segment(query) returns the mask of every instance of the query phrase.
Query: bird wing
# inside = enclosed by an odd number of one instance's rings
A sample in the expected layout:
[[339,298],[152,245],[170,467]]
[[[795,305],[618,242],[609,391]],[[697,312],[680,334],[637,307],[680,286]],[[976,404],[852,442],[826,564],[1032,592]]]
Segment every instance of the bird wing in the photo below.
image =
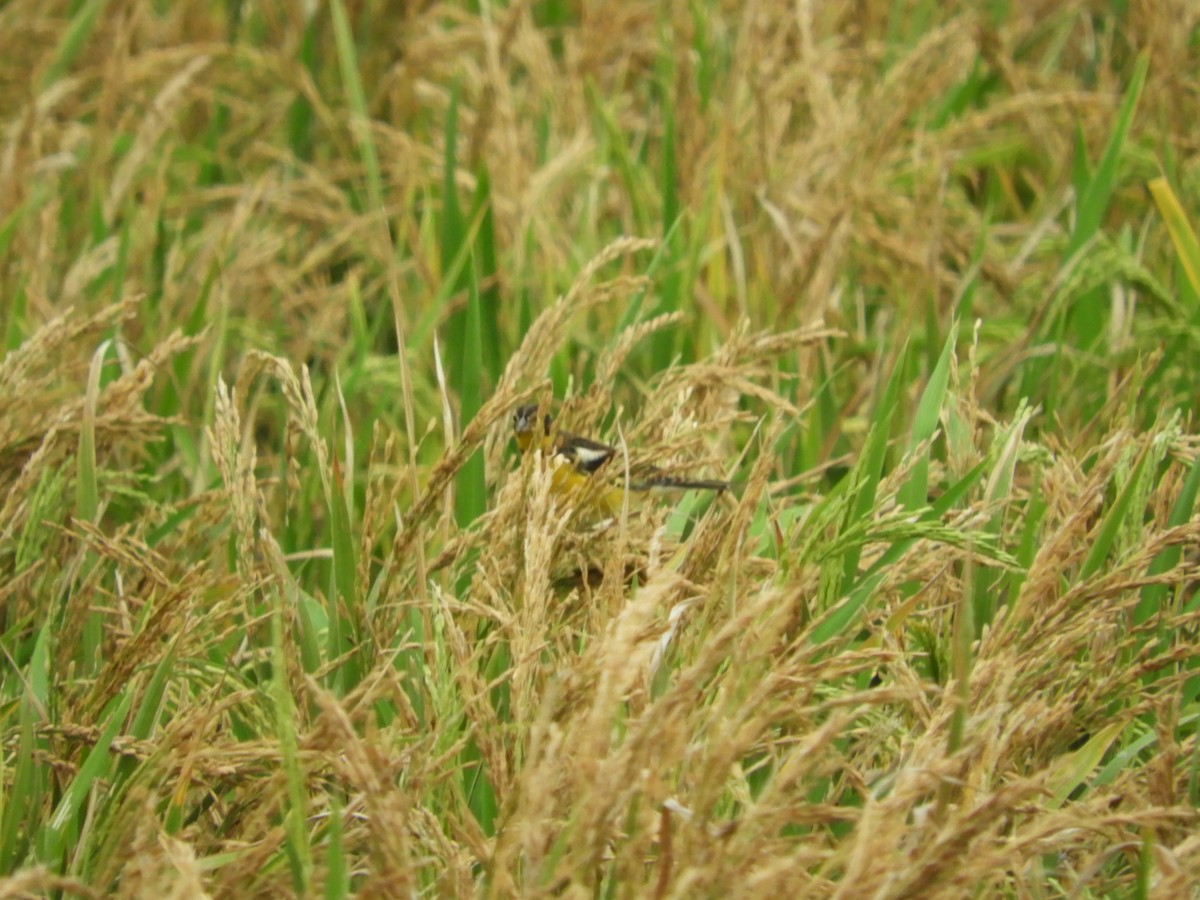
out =
[[581,471],[593,474],[618,452],[616,448],[581,436],[569,434],[561,434],[557,449],[557,453],[568,459]]

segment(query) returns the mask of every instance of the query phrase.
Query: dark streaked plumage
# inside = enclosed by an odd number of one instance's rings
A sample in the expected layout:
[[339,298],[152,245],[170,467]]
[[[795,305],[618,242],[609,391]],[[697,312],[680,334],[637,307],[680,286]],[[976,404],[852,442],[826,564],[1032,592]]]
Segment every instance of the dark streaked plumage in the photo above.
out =
[[[554,454],[569,460],[578,471],[589,474],[596,473],[619,452],[614,447],[582,436],[560,431],[554,438]],[[552,438],[552,416],[545,413],[539,427],[538,418],[539,408],[537,404],[526,404],[516,409],[513,416],[513,426],[520,451],[525,452],[537,442],[543,445]],[[636,490],[647,490],[655,488],[693,489],[723,491],[729,487],[728,482],[717,480],[693,480],[670,475],[655,467],[641,470],[637,479],[630,478],[629,488]]]

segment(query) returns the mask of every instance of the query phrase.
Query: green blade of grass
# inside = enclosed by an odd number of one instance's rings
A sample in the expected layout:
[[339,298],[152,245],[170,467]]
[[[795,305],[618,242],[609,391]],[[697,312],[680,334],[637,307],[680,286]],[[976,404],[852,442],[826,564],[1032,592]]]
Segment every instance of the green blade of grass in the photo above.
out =
[[[1175,528],[1183,525],[1192,519],[1197,494],[1200,489],[1200,455],[1194,461],[1184,484],[1165,523],[1167,528]],[[1133,614],[1133,625],[1140,626],[1164,609],[1170,588],[1165,584],[1151,584],[1142,588],[1140,598]],[[1182,554],[1182,548],[1175,546],[1163,550],[1150,565],[1147,574],[1152,577],[1164,574],[1177,566]]]
[[67,836],[77,826],[75,821],[89,794],[110,769],[113,763],[110,754],[111,744],[126,721],[135,692],[134,684],[126,684],[111,709],[105,725],[63,794],[45,827],[37,835],[39,858],[53,870],[61,871],[67,849]]
[[314,674],[323,664],[320,649],[319,635],[328,626],[328,617],[319,603],[310,594],[302,593],[294,580],[290,579],[285,585],[285,591],[289,601],[296,610],[296,637],[301,665],[307,674]]
[[82,51],[95,29],[95,25],[98,18],[108,4],[108,0],[88,0],[77,7],[68,27],[63,31],[49,64],[39,80],[39,92],[44,92],[63,77]]
[[[1105,148],[1094,171],[1089,171],[1081,135],[1077,141],[1074,179],[1077,198],[1074,226],[1062,256],[1062,267],[1076,267],[1080,257],[1099,232],[1116,186],[1118,164],[1132,125],[1148,67],[1148,55],[1144,52],[1138,58]],[[1051,323],[1053,352],[1048,358],[1034,359],[1027,365],[1022,384],[1022,395],[1027,397],[1040,396],[1046,416],[1056,416],[1064,379],[1063,349],[1070,347],[1090,352],[1104,330],[1106,293],[1104,287],[1096,287],[1079,294],[1067,309],[1056,315]]]
[[[90,364],[80,431],[76,471],[75,515],[78,520],[93,525],[98,519],[100,506],[97,467],[95,426],[103,363],[111,342],[105,339],[94,353]],[[84,671],[92,672],[99,665],[103,638],[103,618],[98,612],[87,611],[85,616],[80,653]],[[83,578],[93,567],[95,556],[91,550],[85,550],[80,571]]]
[[[664,238],[654,251],[644,273],[650,279],[655,280],[668,258],[668,252],[676,235],[683,226],[682,219],[676,219],[665,232]],[[647,291],[639,291],[632,297],[622,313],[614,333],[621,333],[641,320],[642,308]]]
[[449,262],[448,268],[444,269],[438,289],[411,330],[411,342],[413,346],[426,346],[439,323],[444,319],[447,324],[448,345],[455,346],[449,337],[454,334],[461,334],[453,329],[463,329],[463,316],[447,315],[451,299],[461,290],[466,290],[467,276],[463,274],[472,260],[475,248],[475,233],[482,223],[483,215],[475,215],[458,249]]
[[[162,706],[168,682],[174,672],[177,661],[176,650],[177,638],[156,666],[141,696],[128,731],[129,736],[138,740],[148,740],[152,737]],[[123,757],[118,765],[118,779],[123,782],[130,777],[138,765],[138,761],[131,757]]]
[[586,87],[587,100],[601,127],[600,131],[605,140],[601,151],[603,156],[612,156],[614,167],[625,187],[625,195],[630,205],[636,234],[645,235],[652,233],[651,219],[646,199],[654,195],[653,189],[647,186],[647,177],[630,152],[628,133],[619,124],[596,86],[589,80]]
[[1166,178],[1158,177],[1148,183],[1147,188],[1151,195],[1167,229],[1188,282],[1194,293],[1200,294],[1200,244],[1187,215]]
[[[671,235],[670,239],[664,238],[662,245],[664,269],[657,285],[657,303],[654,309],[656,316],[669,314],[690,306],[689,287],[687,280],[687,266],[686,239],[682,232],[682,224],[677,222],[663,232]],[[678,336],[675,329],[659,329],[650,338],[650,365],[653,371],[664,371],[676,362]]]
[[[993,446],[999,448],[983,495],[984,503],[995,508],[987,529],[999,542],[1004,538],[1006,513],[1012,502],[1011,494],[1024,434],[1035,412],[1025,401],[1021,399],[1013,421],[998,434]],[[973,639],[979,637],[982,629],[993,621],[999,592],[989,589],[982,592],[976,599],[973,612],[976,629]],[[1025,512],[1027,519],[1021,547],[1028,553],[1032,544],[1032,533],[1029,529],[1036,528],[1038,518],[1037,511],[1038,483],[1035,479],[1030,505]],[[1022,571],[1027,570],[1030,560],[1024,559],[1018,551]],[[1018,581],[1021,576],[1014,573],[1013,582]]]
[[351,122],[364,172],[371,210],[381,212],[384,208],[381,172],[376,149],[369,127],[370,119],[360,74],[355,42],[343,0],[330,0],[330,10],[336,47],[343,83],[352,114]]
[[[908,450],[912,452],[924,442],[931,439],[939,425],[941,410],[944,403],[950,372],[950,361],[956,342],[957,328],[952,325],[940,355],[919,402],[913,421]],[[929,455],[927,451],[922,459],[913,464],[910,477],[898,494],[898,501],[907,509],[914,510],[922,508],[927,504]]]
[[[970,709],[970,680],[974,667],[973,648],[977,630],[975,614],[975,568],[972,555],[968,555],[964,564],[965,569],[955,613],[952,631],[951,665],[954,681],[954,707],[947,738],[947,753],[956,754],[962,745]],[[939,794],[940,798],[947,798],[950,788],[947,783]]]
[[47,771],[37,760],[48,751],[43,740],[37,737],[34,729],[44,721],[49,707],[49,653],[47,628],[38,629],[29,661],[24,673],[26,681],[19,707],[19,736],[13,763],[11,787],[0,786],[4,798],[3,809],[0,813],[0,863],[4,871],[11,872],[26,857],[32,838],[42,831],[41,811]]
[[[1150,455],[1146,447],[1142,447],[1136,466],[1100,526],[1096,538],[1083,563],[1080,572],[1081,579],[1089,578],[1097,573],[1114,548],[1121,529],[1128,524],[1134,499],[1142,488],[1141,479]],[[1133,513],[1140,518],[1140,511]]]
[[[831,609],[813,628],[808,639],[811,644],[819,645],[844,632],[886,575],[888,567],[892,565],[917,542],[918,537],[911,537],[894,543],[854,585],[844,600]],[[986,470],[987,462],[983,461],[974,467],[939,498],[921,517],[922,522],[936,522],[964,498]]]
[[[683,217],[679,207],[676,147],[676,128],[674,107],[670,99],[670,92],[676,78],[674,64],[675,52],[668,25],[659,17],[660,47],[657,59],[655,80],[661,132],[660,166],[658,191],[661,207],[663,246],[666,250],[669,263],[659,284],[657,314],[668,314],[690,305],[691,288],[686,261],[686,237],[677,226]],[[651,363],[656,370],[666,369],[674,358],[680,334],[676,329],[658,331],[651,339]]]
[[[312,158],[314,112],[311,104],[302,91],[298,91],[288,108],[287,119],[288,146],[296,159],[307,161]],[[315,32],[318,27],[318,19],[316,15],[310,15],[304,26],[297,56],[298,60],[315,82],[319,76],[317,61]]]
[[[1069,259],[1082,250],[1100,230],[1116,186],[1118,163],[1129,133],[1145,79],[1149,57],[1144,51],[1138,59],[1104,151],[1077,203],[1075,225],[1063,257]],[[1073,346],[1089,350],[1102,333],[1104,327],[1106,292],[1098,288],[1087,292],[1078,298],[1067,314],[1069,337]]]
[[[472,278],[468,288],[468,302],[464,333],[460,345],[463,349],[460,368],[460,395],[461,416],[464,424],[476,415],[483,402],[482,369],[484,359],[481,302],[477,279]],[[462,527],[467,527],[486,511],[486,491],[483,450],[478,447],[463,465],[456,478],[455,507],[457,522]]]
[[[877,488],[882,475],[889,442],[892,419],[897,408],[907,362],[909,346],[906,342],[901,348],[886,386],[883,392],[854,473],[855,492],[844,527],[849,528],[855,523],[869,516],[875,505]],[[856,545],[847,550],[842,567],[843,579],[852,580],[857,572],[862,547]]]
[[1131,75],[1111,134],[1096,169],[1088,179],[1086,187],[1079,197],[1075,227],[1064,253],[1064,259],[1073,256],[1099,231],[1116,185],[1118,163],[1130,130],[1148,69],[1149,53],[1141,52]]
[[1054,808],[1058,808],[1065,804],[1073,791],[1081,785],[1097,768],[1113,743],[1125,729],[1126,722],[1114,722],[1103,728],[1093,736],[1079,749],[1059,757],[1047,778],[1047,787],[1052,795],[1047,802]]
[[1042,491],[1040,470],[1035,476],[1030,492],[1029,499],[1024,511],[1024,517],[1017,552],[1017,559],[1021,570],[1013,577],[1011,597],[1017,596],[1017,591],[1036,555],[1039,546],[1038,539],[1041,522],[1047,511],[1047,503]]
[[479,223],[473,230],[476,269],[474,276],[479,296],[478,322],[481,333],[492,338],[481,343],[481,366],[488,376],[487,389],[491,390],[499,381],[503,369],[501,314],[503,297],[500,290],[501,276],[497,259],[497,243],[490,175],[486,166],[481,163],[476,173],[476,189],[472,202],[472,220]]
[[96,415],[100,389],[100,383],[104,359],[112,342],[105,339],[93,355],[89,370],[82,417],[77,458],[75,517],[79,520],[90,524],[95,522],[99,508],[95,430]]
[[272,592],[273,606],[271,616],[271,643],[272,665],[271,696],[283,770],[286,778],[288,807],[283,811],[286,853],[292,868],[293,883],[299,896],[306,896],[311,882],[312,862],[306,829],[304,778],[300,766],[296,733],[296,710],[289,684],[289,667],[283,641],[284,632],[282,598],[277,592]]
[[347,692],[357,685],[361,677],[360,652],[357,624],[359,620],[359,593],[357,583],[357,566],[355,545],[339,461],[335,455],[333,462],[333,485],[329,502],[333,555],[333,572],[335,607],[330,613],[329,660],[335,660],[348,653],[339,669],[338,686]]
[[343,900],[350,895],[350,878],[347,870],[345,849],[343,841],[343,827],[342,823],[343,809],[339,795],[335,791],[330,798],[330,807],[327,819],[325,890],[326,900]]
[[1092,169],[1088,157],[1086,140],[1081,125],[1077,123],[1074,131],[1073,152],[1071,171],[1071,182],[1076,198],[1082,197],[1086,192],[1092,177]]
[[[1158,740],[1158,733],[1152,728],[1146,728],[1138,722],[1131,723],[1124,740],[1106,755],[1106,760],[1092,780],[1093,786],[1109,786],[1125,775],[1131,766],[1136,764],[1138,759],[1153,756]],[[1178,724],[1185,727],[1194,727],[1198,718],[1195,714],[1182,716]]]
[[[457,82],[452,91],[447,111],[443,137],[442,192],[438,239],[443,283],[447,285],[451,293],[456,293],[464,287],[464,269],[454,266],[455,257],[469,258],[471,241],[458,197],[457,178],[457,129],[459,96]],[[448,327],[448,339],[452,346],[461,346],[462,315],[450,316]]]

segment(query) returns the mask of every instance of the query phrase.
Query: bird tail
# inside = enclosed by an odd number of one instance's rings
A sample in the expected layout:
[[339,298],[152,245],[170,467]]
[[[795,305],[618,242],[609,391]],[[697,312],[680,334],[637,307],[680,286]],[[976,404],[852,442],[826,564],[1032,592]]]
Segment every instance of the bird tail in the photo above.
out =
[[697,480],[682,478],[659,472],[655,472],[641,479],[630,482],[630,488],[634,490],[648,490],[658,488],[687,490],[688,489],[722,491],[726,490],[731,486],[729,482],[718,480]]

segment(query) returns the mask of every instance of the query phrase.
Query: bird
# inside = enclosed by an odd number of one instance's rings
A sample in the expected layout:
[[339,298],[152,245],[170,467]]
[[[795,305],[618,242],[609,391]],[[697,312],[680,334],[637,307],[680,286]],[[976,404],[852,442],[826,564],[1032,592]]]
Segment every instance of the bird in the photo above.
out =
[[519,449],[523,455],[532,449],[539,449],[555,463],[551,486],[552,493],[562,496],[590,499],[597,510],[608,515],[618,515],[624,499],[624,488],[640,492],[656,489],[707,490],[722,492],[731,487],[728,481],[683,478],[672,475],[657,467],[639,467],[635,479],[632,472],[627,481],[622,472],[618,480],[603,478],[603,469],[619,452],[617,448],[592,439],[553,428],[553,416],[541,413],[538,404],[525,404],[515,410],[512,421],[514,434]]

